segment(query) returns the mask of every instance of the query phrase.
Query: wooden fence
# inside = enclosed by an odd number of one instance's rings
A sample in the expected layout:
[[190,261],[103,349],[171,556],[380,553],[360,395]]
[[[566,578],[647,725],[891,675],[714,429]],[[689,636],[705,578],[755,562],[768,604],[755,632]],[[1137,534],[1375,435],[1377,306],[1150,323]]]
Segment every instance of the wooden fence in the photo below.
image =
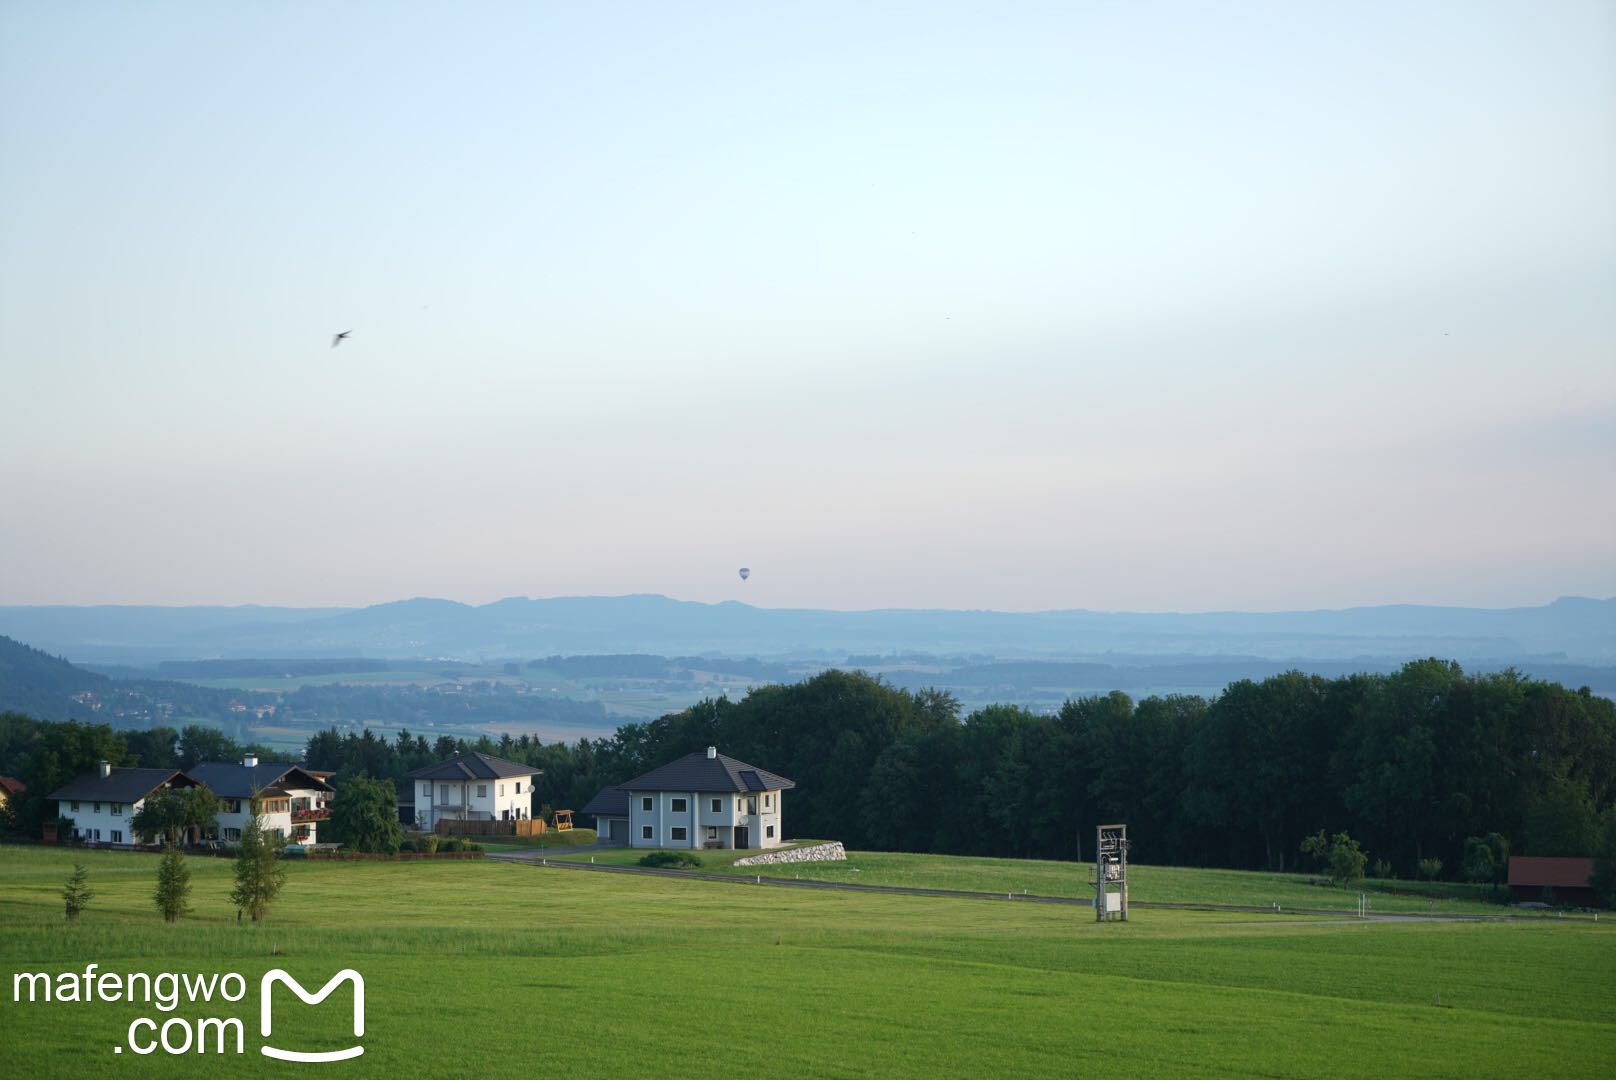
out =
[[487,836],[512,836],[527,837],[545,834],[547,827],[544,820],[535,818],[515,820],[455,820],[439,819],[434,830],[439,836],[454,835]]

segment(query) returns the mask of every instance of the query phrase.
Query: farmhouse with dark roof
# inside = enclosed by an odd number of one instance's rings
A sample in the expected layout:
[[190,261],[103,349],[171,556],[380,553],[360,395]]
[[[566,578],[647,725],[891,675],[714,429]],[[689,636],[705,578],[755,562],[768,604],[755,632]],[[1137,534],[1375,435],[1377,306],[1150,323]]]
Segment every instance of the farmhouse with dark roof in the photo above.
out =
[[180,770],[160,768],[121,768],[102,760],[96,771],[81,774],[62,787],[50,793],[48,799],[57,801],[59,817],[72,820],[72,834],[74,838],[94,843],[131,844],[136,842],[128,822],[154,792],[172,788],[198,787],[198,781]]
[[330,774],[317,774],[290,762],[263,762],[254,754],[248,753],[241,762],[207,762],[193,766],[189,774],[211,790],[221,800],[216,824],[221,839],[228,843],[238,843],[253,809],[253,799],[257,797],[261,828],[301,844],[317,843],[318,823],[329,818],[334,789],[324,778]]
[[[693,753],[618,786],[626,794],[627,841],[632,847],[748,849],[777,847],[782,843],[782,791],[796,787],[793,781],[717,752],[714,746]],[[615,816],[608,812],[620,805],[608,788],[591,801],[599,822],[604,816],[610,829]],[[604,838],[617,843],[617,832],[611,831]]]

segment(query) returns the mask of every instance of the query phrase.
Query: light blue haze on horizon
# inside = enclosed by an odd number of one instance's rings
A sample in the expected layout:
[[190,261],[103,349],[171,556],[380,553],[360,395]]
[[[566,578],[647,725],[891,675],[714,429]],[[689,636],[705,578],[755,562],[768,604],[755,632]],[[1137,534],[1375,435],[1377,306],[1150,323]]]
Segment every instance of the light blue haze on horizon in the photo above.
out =
[[1616,591],[1616,8],[1607,3],[859,4],[66,4],[12,0],[0,21],[0,603],[368,603],[422,594],[482,603],[503,596],[646,592],[774,606],[1176,610],[1316,608],[1403,601],[1498,607]]

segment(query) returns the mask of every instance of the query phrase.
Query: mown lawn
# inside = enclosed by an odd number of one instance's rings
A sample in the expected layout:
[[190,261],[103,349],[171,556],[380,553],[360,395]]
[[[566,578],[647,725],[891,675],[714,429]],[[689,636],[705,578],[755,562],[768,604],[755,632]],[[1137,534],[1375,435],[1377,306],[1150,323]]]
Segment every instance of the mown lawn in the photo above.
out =
[[[281,965],[313,990],[340,967],[354,966],[367,980],[365,1056],[326,1070],[358,1076],[464,1076],[503,1071],[546,1076],[706,1076],[735,1072],[825,1076],[1109,1075],[1602,1075],[1616,1056],[1616,929],[1606,922],[1371,924],[1344,920],[1138,910],[1129,924],[1098,924],[1072,908],[876,894],[787,890],[668,878],[584,873],[486,861],[290,864],[286,892],[263,925],[237,924],[227,901],[229,861],[194,859],[196,913],[175,927],[161,923],[149,904],[156,856],[0,846],[0,1052],[35,1076],[218,1074],[214,1055],[114,1054],[131,1019],[168,1016],[151,1004],[12,1001],[13,972],[79,970],[93,960],[105,971],[241,972],[249,987],[241,1003],[178,1008],[174,1016],[243,1016],[249,1067],[267,1074],[306,1075],[311,1067],[259,1057],[257,977]],[[318,1008],[276,998],[274,1044],[313,1050],[352,1044],[346,989]],[[88,867],[97,895],[79,927],[63,926],[57,892],[76,855]]]
[[[846,862],[780,864],[771,866],[735,867],[731,862],[751,852],[701,851],[703,871],[879,885],[1090,898],[1093,894],[1088,863],[850,851]],[[1270,906],[1356,912],[1357,891],[1313,884],[1311,875],[1134,865],[1129,868],[1131,900],[1142,901]],[[1483,901],[1474,886],[1370,880],[1363,884],[1372,911],[1450,914],[1527,914]],[[647,852],[642,848],[591,853],[596,862],[632,866]],[[1452,894],[1445,900],[1417,894],[1420,888]]]

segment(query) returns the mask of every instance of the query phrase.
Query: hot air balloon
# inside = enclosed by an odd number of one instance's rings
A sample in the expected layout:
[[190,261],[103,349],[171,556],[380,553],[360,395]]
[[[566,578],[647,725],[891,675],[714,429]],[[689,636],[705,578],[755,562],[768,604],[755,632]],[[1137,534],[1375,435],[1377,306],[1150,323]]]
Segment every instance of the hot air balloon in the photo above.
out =
[[751,571],[749,567],[743,567],[739,569],[739,576],[743,582],[749,578]]

